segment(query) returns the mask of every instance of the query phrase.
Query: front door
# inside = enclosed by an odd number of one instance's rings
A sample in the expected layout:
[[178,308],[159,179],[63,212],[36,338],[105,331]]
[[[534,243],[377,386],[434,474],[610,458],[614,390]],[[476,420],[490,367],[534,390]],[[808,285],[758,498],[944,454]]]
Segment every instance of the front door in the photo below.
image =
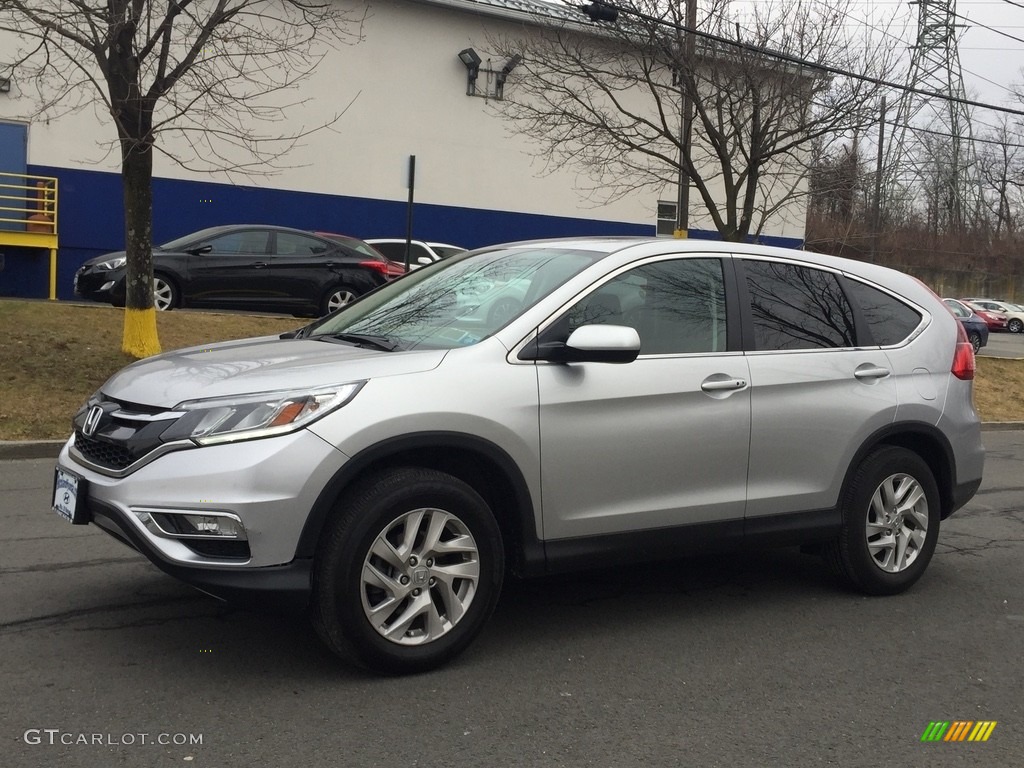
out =
[[579,325],[604,324],[634,326],[641,338],[640,356],[630,364],[592,363],[538,366],[540,405],[544,539],[554,539],[636,531],[697,523],[743,519],[751,416],[747,364],[743,352],[728,350],[726,325],[737,321],[726,314],[725,283],[720,258],[662,258],[630,269],[597,287],[543,333],[566,336]]

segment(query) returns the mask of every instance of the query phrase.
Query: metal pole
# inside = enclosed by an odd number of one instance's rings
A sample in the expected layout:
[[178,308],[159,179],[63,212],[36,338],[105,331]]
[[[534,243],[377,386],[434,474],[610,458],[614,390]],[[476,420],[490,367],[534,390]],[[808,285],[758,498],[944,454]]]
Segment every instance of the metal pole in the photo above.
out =
[[[693,106],[687,84],[680,71],[681,111],[681,137],[679,158],[677,220],[674,236],[681,239],[688,237],[689,177],[685,169],[685,161],[690,157],[692,136],[692,118]],[[684,0],[686,4],[686,30],[684,41],[684,63],[689,70],[693,67],[694,47],[694,36],[688,31],[696,28],[696,0]]]
[[410,271],[410,255],[412,234],[415,180],[415,174],[416,156],[410,154],[408,168],[408,198],[407,209],[406,232],[405,258],[404,260],[406,271]]

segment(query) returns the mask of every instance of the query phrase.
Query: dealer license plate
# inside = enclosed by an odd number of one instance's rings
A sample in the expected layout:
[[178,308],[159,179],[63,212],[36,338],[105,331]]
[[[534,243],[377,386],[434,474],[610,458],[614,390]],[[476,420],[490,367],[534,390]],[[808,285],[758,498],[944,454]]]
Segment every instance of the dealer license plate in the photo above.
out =
[[84,504],[85,482],[82,478],[57,467],[55,475],[53,501],[53,509],[66,520],[74,524],[84,524],[88,522]]

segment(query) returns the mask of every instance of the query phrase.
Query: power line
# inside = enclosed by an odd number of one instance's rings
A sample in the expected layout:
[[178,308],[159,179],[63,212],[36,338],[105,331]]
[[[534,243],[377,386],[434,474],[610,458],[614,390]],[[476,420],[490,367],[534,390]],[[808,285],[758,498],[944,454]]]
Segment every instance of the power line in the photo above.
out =
[[[698,38],[706,40],[725,46],[735,48],[826,74],[850,78],[899,91],[923,96],[953,103],[1024,117],[1024,110],[990,104],[967,98],[951,96],[928,90],[916,88],[875,77],[844,70],[824,64],[815,63],[795,56],[760,46],[733,40],[652,16],[636,10],[622,8],[605,3],[601,4],[620,12],[654,24],[690,34]],[[563,22],[566,19],[556,16]],[[571,7],[577,7],[567,3]]]

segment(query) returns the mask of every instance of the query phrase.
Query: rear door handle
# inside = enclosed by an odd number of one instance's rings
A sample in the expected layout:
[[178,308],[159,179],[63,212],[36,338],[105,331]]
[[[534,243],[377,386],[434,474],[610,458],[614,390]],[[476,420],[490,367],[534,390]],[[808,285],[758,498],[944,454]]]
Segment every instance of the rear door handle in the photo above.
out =
[[868,364],[860,367],[855,371],[854,376],[860,380],[871,379],[880,379],[888,377],[892,372],[888,369]]
[[733,390],[741,389],[747,386],[747,381],[742,379],[725,379],[723,380],[706,380],[701,385],[701,389],[706,392],[716,391]]

